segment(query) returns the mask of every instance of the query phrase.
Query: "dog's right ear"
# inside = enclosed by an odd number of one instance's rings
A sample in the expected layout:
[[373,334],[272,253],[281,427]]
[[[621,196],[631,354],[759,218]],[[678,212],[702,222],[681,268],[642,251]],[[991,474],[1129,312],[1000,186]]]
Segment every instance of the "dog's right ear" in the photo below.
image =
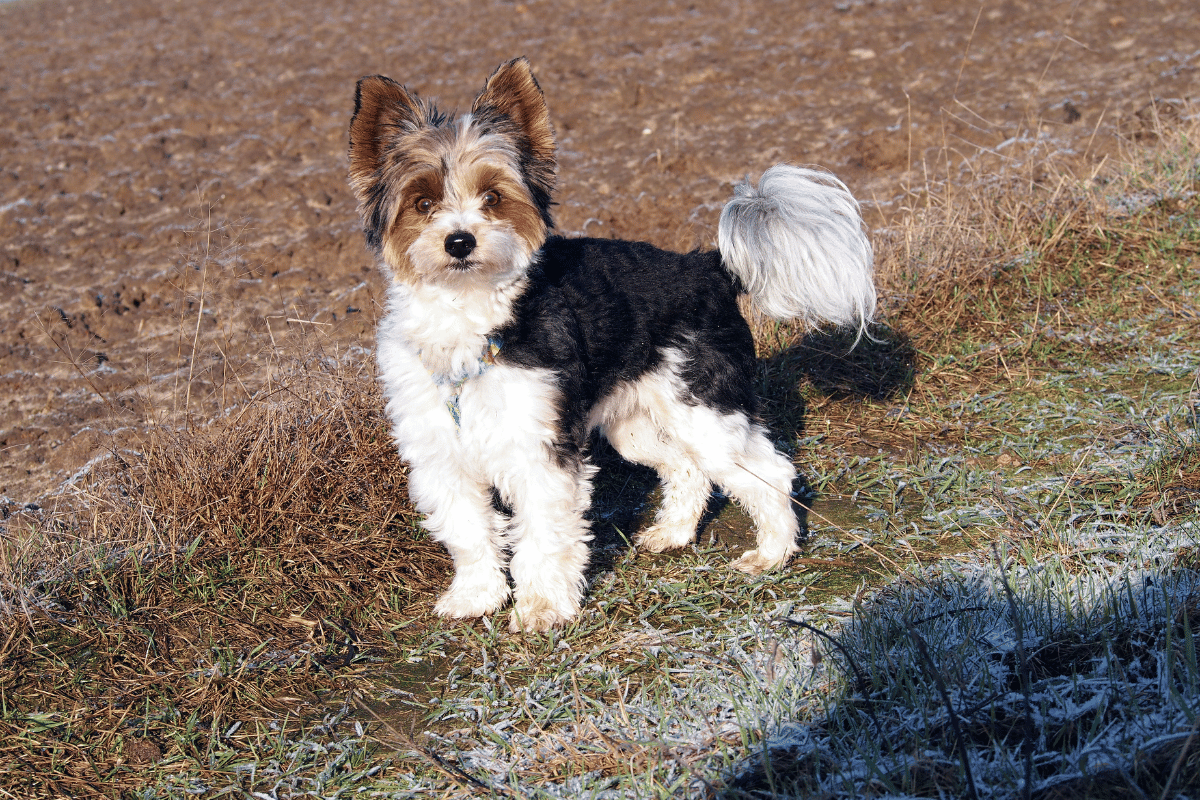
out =
[[415,130],[423,124],[426,118],[425,109],[416,95],[391,79],[381,76],[368,76],[359,80],[355,91],[355,108],[350,127],[349,155],[351,183],[361,199],[378,176],[389,141],[398,135]]
[[522,171],[527,185],[547,227],[554,226],[549,210],[557,174],[556,147],[554,132],[543,93],[534,76],[529,62],[522,56],[500,65],[487,80],[484,89],[474,102],[471,112],[478,118],[498,117],[507,121],[519,138]]

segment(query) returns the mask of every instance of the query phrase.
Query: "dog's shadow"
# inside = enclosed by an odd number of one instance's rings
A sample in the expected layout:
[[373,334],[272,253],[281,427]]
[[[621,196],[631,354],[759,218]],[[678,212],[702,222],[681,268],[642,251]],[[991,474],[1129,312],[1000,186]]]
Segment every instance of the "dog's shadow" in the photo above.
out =
[[[792,346],[759,361],[756,379],[760,416],[776,440],[792,441],[805,435],[807,410],[804,394],[811,390],[827,398],[852,402],[866,400],[883,401],[905,394],[916,376],[917,352],[907,335],[884,325],[873,325],[868,338],[850,330],[823,330],[808,334]],[[630,547],[635,533],[650,523],[660,497],[658,477],[652,469],[626,461],[599,436],[592,442],[591,461],[598,467],[589,515],[594,535],[588,580],[613,568]],[[720,517],[729,500],[715,492],[696,532],[702,540],[711,524]],[[801,474],[794,487],[795,495],[807,504],[816,497]],[[796,504],[802,532],[807,532],[806,507]]]
[[593,535],[587,577],[589,584],[598,575],[613,569],[615,565],[631,547],[634,535],[649,523],[659,498],[657,474],[651,468],[631,463],[620,456],[612,446],[597,434],[593,434],[589,459],[598,468],[593,481],[593,493],[588,515]]
[[757,390],[760,400],[760,413],[768,427],[776,436],[790,439],[805,436],[807,407],[803,394],[811,392],[835,401],[886,401],[905,394],[913,385],[917,367],[917,351],[908,336],[886,325],[872,325],[867,335],[858,336],[857,331],[844,329],[822,330],[807,334],[796,344],[759,361]]

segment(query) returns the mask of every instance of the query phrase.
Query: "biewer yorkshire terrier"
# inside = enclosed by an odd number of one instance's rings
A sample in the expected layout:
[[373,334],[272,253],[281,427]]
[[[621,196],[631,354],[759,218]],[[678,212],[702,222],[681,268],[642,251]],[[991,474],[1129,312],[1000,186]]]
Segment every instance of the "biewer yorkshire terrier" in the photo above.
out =
[[409,494],[431,535],[450,551],[454,565],[453,581],[434,607],[438,614],[459,619],[495,613],[515,594],[510,630],[541,631],[570,622],[581,609],[590,534],[587,518],[594,470],[587,457],[590,434],[598,430],[625,459],[654,468],[662,480],[662,501],[653,524],[635,537],[637,546],[657,553],[691,543],[715,485],[754,519],[757,545],[731,565],[750,574],[783,566],[796,551],[799,525],[791,494],[796,473],[791,460],[777,451],[755,414],[755,352],[751,331],[738,306],[742,293],[770,318],[865,327],[875,307],[871,249],[855,199],[841,182],[825,172],[780,165],[767,170],[757,187],[741,184],[720,215],[718,250],[678,254],[639,242],[554,236],[551,208],[556,175],[555,136],[542,92],[524,58],[501,64],[463,116],[446,116],[414,92],[383,76],[364,77],[357,85],[349,146],[350,176],[369,243],[387,279],[387,313],[379,323],[377,358],[394,439],[408,467]]

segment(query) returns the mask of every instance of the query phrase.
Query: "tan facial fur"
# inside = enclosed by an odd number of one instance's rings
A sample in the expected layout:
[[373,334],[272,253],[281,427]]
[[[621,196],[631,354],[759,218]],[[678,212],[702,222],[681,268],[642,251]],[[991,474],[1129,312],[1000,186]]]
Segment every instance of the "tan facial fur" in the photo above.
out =
[[[360,80],[350,134],[350,180],[360,203],[368,243],[382,255],[395,280],[407,282],[496,279],[525,270],[552,226],[549,209],[555,171],[554,136],[541,92],[523,58],[502,65],[488,81],[469,113],[455,120],[444,115],[399,84],[378,75]],[[478,244],[468,258],[456,259],[445,251],[446,236],[458,232],[470,233]]]
[[[523,271],[532,255],[545,241],[547,228],[515,166],[516,153],[505,139],[490,134],[481,136],[474,130],[469,115],[457,123],[458,134],[448,139],[441,135],[429,136],[408,151],[410,160],[415,163],[405,174],[393,201],[394,215],[382,238],[382,254],[398,281],[451,281],[483,276],[499,277],[515,269]],[[455,232],[468,232],[478,241],[475,251],[462,262],[445,253],[445,238]]]

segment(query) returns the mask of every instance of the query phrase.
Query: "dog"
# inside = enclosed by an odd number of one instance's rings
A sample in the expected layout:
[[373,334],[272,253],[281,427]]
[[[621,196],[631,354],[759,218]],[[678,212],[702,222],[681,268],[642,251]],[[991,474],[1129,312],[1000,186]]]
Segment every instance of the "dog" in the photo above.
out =
[[675,254],[645,243],[555,236],[551,210],[557,174],[555,135],[543,93],[526,59],[517,57],[493,71],[468,113],[448,116],[405,86],[381,76],[363,77],[357,84],[349,137],[349,181],[359,204],[365,236],[387,280],[386,312],[377,329],[377,364],[394,441],[408,466],[408,492],[428,531],[452,556],[455,575],[434,610],[449,618],[480,618],[498,611],[515,595],[510,630],[541,632],[570,622],[581,609],[590,536],[587,518],[594,468],[587,459],[590,435],[598,430],[626,460],[654,468],[662,482],[662,501],[652,525],[635,537],[636,546],[658,553],[690,544],[716,485],[754,519],[757,545],[731,564],[750,575],[783,566],[798,549],[799,525],[791,494],[796,472],[791,460],[777,451],[755,414],[753,334],[737,303],[743,293],[769,317],[866,328],[875,308],[872,249],[856,202],[842,182],[822,171],[779,164],[765,172],[757,187],[741,184],[720,215],[717,250]]

